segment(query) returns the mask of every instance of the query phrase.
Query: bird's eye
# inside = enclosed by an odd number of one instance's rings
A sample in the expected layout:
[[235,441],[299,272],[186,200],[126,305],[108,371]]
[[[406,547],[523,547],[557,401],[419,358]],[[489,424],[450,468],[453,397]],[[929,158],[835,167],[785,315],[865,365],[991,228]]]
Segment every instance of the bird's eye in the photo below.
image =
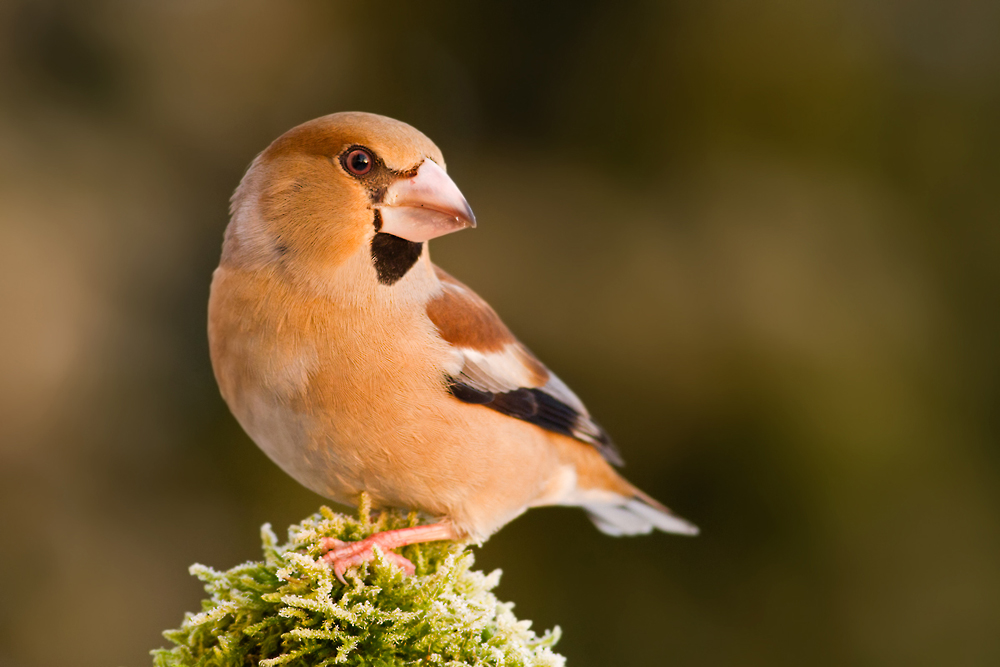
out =
[[360,176],[368,173],[372,169],[373,161],[371,154],[367,151],[362,149],[356,149],[349,152],[344,160],[344,164],[347,170],[352,174]]

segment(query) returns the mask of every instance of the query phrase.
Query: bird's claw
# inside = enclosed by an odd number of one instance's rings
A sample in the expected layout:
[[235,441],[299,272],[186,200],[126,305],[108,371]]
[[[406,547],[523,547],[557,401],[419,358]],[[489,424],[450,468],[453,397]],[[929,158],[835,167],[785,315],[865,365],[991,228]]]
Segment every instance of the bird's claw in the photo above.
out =
[[347,542],[333,538],[324,538],[321,542],[321,546],[325,549],[330,549],[320,558],[331,567],[335,575],[340,582],[346,584],[344,574],[350,568],[374,559],[373,547],[378,545],[385,559],[396,566],[409,576],[415,574],[415,566],[406,558],[386,548],[380,542],[379,533],[363,540],[355,542]]

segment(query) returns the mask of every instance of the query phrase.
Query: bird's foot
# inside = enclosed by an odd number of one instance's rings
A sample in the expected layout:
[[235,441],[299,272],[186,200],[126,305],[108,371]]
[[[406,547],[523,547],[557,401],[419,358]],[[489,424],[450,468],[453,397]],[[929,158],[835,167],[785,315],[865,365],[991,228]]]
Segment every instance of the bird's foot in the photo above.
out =
[[346,584],[344,573],[350,568],[374,559],[373,547],[378,545],[386,560],[395,565],[408,575],[414,575],[416,566],[406,558],[386,548],[377,538],[386,533],[379,533],[364,540],[353,542],[346,542],[332,538],[325,538],[321,544],[324,548],[330,548],[321,558],[331,566],[337,579]]
[[411,561],[391,550],[409,544],[458,538],[449,524],[445,523],[426,525],[381,532],[356,542],[347,542],[332,538],[324,538],[321,542],[321,546],[328,550],[321,558],[331,566],[337,579],[346,584],[344,573],[350,568],[374,559],[373,547],[378,546],[387,560],[401,569],[406,574],[411,575],[415,574],[415,567]]

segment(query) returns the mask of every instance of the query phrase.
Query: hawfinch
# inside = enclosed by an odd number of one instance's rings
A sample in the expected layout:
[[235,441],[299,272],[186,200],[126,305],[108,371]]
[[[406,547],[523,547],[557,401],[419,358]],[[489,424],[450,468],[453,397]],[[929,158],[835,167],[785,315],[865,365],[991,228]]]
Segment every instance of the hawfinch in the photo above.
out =
[[428,240],[476,225],[472,209],[447,173],[441,152],[425,135],[401,121],[366,113],[337,113],[299,125],[277,139],[253,161],[234,194],[220,262],[212,280],[208,328],[212,364],[222,395],[246,433],[285,471],[308,488],[339,503],[351,504],[365,491],[374,505],[416,509],[437,518],[434,524],[383,532],[353,544],[329,540],[325,557],[341,580],[346,569],[371,558],[374,544],[408,573],[413,565],[390,550],[407,544],[441,540],[481,541],[532,506],[580,505],[602,532],[626,536],[660,530],[691,535],[698,530],[621,477],[612,466],[622,464],[618,450],[578,397],[511,334],[493,309],[470,288],[430,262]]

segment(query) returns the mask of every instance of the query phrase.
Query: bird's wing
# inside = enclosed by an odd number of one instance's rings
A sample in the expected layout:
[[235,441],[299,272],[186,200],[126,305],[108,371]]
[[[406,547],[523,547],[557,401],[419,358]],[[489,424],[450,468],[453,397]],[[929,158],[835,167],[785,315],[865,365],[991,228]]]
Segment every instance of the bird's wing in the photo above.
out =
[[528,349],[515,338],[490,306],[469,288],[439,268],[435,268],[444,291],[428,303],[427,312],[442,338],[450,344],[455,354],[453,368],[447,369],[449,389],[454,397],[466,403],[483,405],[502,413],[593,445],[611,464],[622,465],[620,453],[603,428],[594,421],[580,399],[553,373],[546,368]]

